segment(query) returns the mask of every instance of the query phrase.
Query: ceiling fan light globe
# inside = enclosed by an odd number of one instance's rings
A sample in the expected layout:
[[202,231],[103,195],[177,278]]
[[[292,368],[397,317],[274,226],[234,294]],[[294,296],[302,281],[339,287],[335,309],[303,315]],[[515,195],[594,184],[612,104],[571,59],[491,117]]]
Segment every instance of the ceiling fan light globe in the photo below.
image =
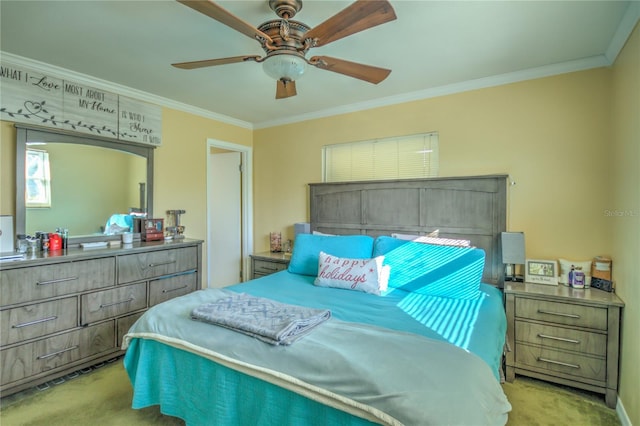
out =
[[300,56],[288,54],[278,54],[265,59],[262,65],[264,71],[267,75],[276,80],[286,79],[284,80],[296,81],[304,74],[307,64],[306,60]]

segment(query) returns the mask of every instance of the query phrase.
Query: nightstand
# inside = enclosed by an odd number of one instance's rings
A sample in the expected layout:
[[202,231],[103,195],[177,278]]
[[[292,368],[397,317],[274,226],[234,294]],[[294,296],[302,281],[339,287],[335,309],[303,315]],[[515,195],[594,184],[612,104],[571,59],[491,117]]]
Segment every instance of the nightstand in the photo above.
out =
[[615,294],[595,289],[575,289],[561,285],[555,286],[538,284],[506,282],[504,290],[506,306],[508,351],[506,355],[506,381],[513,381],[516,374],[523,375],[604,394],[606,403],[610,408],[615,408],[617,400],[619,349],[621,313],[624,303]]
[[287,268],[291,258],[291,253],[287,253],[281,252],[277,253],[269,252],[263,252],[259,253],[251,254],[252,268],[252,278],[257,278],[281,271]]

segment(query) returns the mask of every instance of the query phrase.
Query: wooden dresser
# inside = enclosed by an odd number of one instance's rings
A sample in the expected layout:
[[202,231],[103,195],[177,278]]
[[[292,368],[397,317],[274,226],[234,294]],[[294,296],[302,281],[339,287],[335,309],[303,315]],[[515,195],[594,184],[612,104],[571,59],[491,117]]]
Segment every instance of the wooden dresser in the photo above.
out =
[[617,398],[621,311],[624,304],[615,294],[595,289],[573,289],[562,285],[554,286],[526,283],[505,283],[506,310],[508,327],[507,340],[509,347],[506,358],[506,381],[513,381],[516,374],[524,375],[604,394],[607,405],[612,408],[616,407]]
[[202,241],[185,239],[171,242],[162,241],[134,243],[132,247],[92,249],[71,248],[65,252],[41,254],[22,260],[0,263],[0,353],[1,375],[0,393],[4,396],[103,361],[123,353],[120,349],[122,338],[132,324],[151,306],[201,288],[202,254]]

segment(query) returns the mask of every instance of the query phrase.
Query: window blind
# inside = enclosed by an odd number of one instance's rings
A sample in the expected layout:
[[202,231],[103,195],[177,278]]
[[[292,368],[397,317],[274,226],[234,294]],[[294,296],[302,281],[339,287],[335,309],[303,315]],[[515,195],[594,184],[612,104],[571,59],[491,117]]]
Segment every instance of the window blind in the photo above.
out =
[[423,134],[342,144],[328,145],[323,148],[323,178],[325,182],[400,179],[433,177],[438,176],[438,136],[436,132]]

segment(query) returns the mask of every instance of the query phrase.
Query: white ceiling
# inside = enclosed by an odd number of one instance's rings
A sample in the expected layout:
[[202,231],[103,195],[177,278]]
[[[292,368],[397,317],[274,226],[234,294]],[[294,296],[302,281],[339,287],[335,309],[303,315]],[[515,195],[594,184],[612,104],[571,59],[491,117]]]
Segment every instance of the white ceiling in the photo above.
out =
[[[377,85],[311,67],[297,83],[297,97],[275,100],[275,82],[265,75],[260,64],[253,62],[231,64],[194,70],[182,70],[172,67],[170,63],[233,56],[263,54],[259,43],[175,1],[168,0],[126,1],[26,1],[0,0],[0,49],[6,58],[32,60],[62,68],[94,79],[97,87],[107,83],[118,89],[131,88],[149,95],[158,102],[256,128],[521,80],[611,64],[638,20],[640,9],[638,1],[391,1],[398,19],[312,50],[308,56],[325,55],[392,69],[391,76]],[[349,5],[350,1],[307,0],[294,19],[314,27]],[[231,13],[256,26],[277,16],[269,9],[267,0],[217,2]]]

